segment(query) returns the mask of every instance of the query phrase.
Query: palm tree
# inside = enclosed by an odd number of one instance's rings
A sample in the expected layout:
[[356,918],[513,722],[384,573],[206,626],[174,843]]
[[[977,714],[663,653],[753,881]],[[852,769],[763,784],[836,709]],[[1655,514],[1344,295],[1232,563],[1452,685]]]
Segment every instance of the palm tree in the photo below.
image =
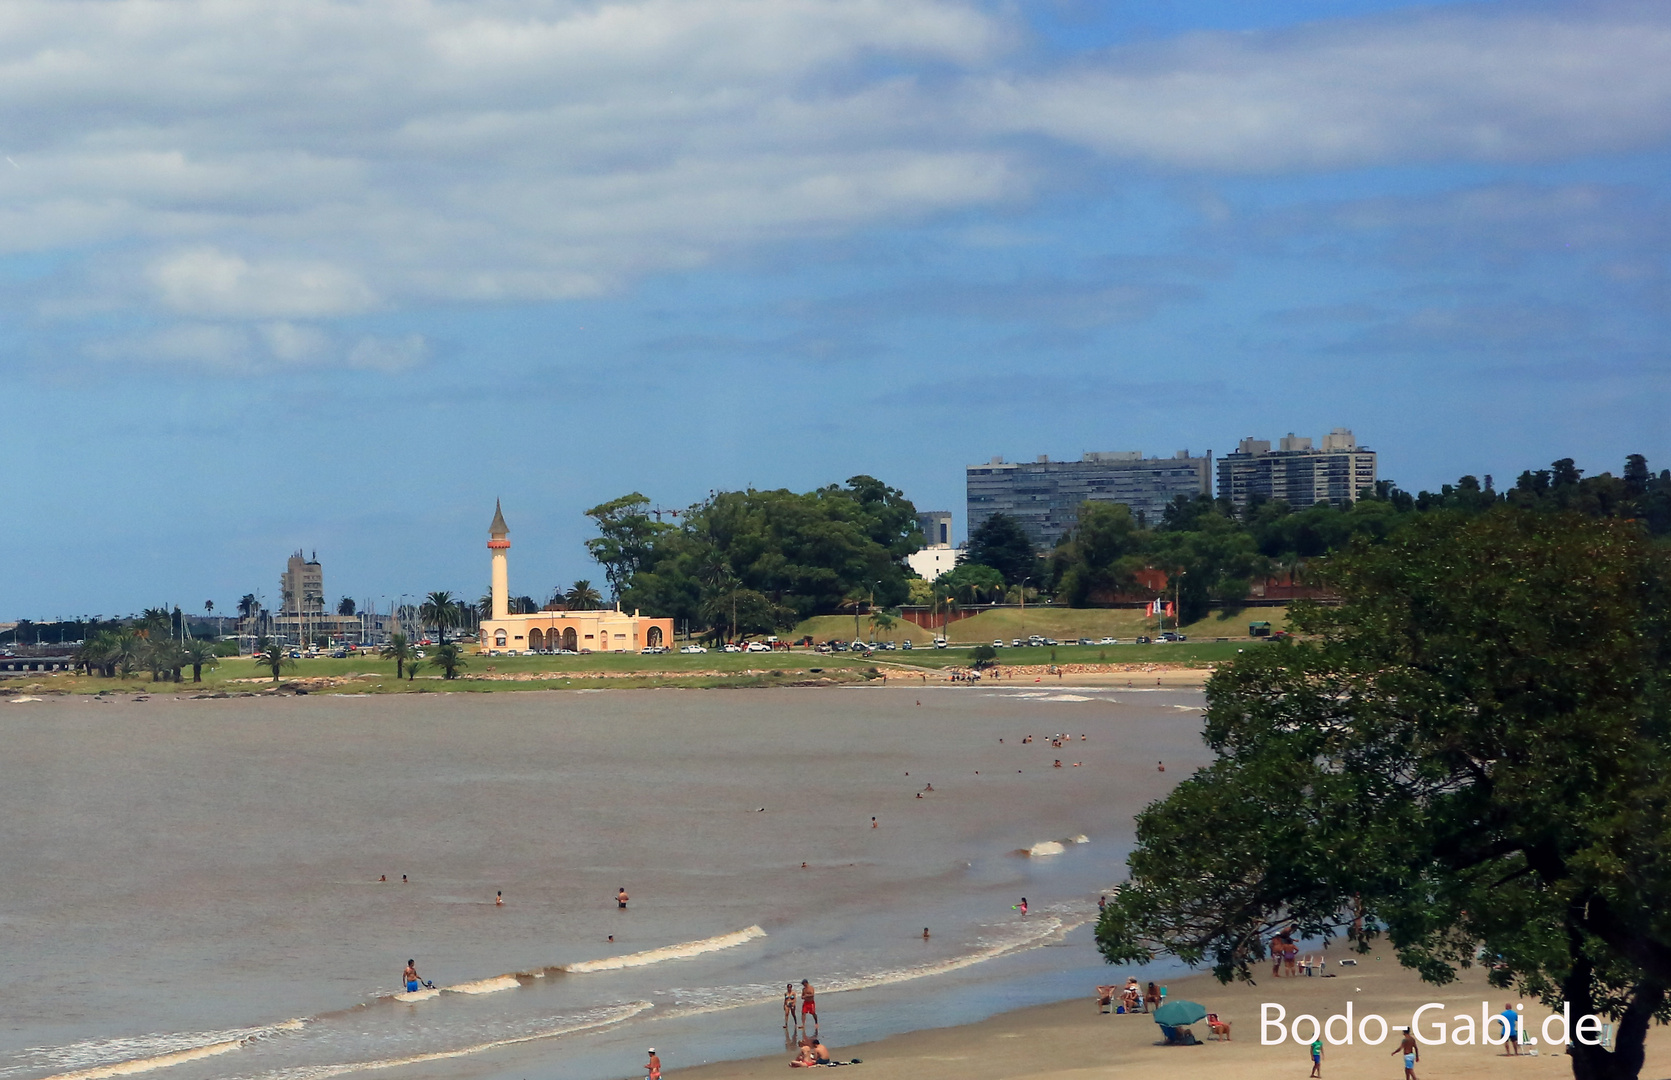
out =
[[846,595],[837,607],[851,609],[855,620],[855,628],[854,641],[860,640],[860,610],[868,601],[867,594],[861,591],[855,591]]
[[138,629],[141,636],[146,638],[166,636],[171,625],[170,615],[165,606],[157,608],[146,608],[141,612]]
[[152,637],[144,644],[142,660],[151,673],[153,682],[164,681],[165,674],[171,677],[171,681],[179,681],[179,673],[185,662],[181,646],[169,637]]
[[211,600],[207,600],[204,605],[206,617],[212,617],[214,609],[214,602]]
[[191,666],[193,674],[192,683],[201,683],[201,668],[218,666],[218,654],[214,641],[198,638],[191,638],[184,643],[181,651],[185,662]]
[[885,633],[894,629],[898,621],[897,617],[893,613],[883,610],[881,611],[872,611],[869,617],[869,622],[872,628],[873,633]]
[[405,665],[413,660],[414,651],[405,634],[398,632],[390,634],[387,642],[380,651],[380,655],[386,659],[395,659],[397,663],[397,680],[403,676]]
[[456,679],[458,670],[466,666],[459,646],[455,643],[442,643],[434,651],[431,663],[441,669],[446,680]]
[[600,594],[587,579],[581,579],[574,582],[573,586],[564,594],[564,600],[569,610],[595,610],[601,606],[602,599]]
[[337,613],[339,616],[350,617],[356,615],[356,603],[351,597],[342,597],[337,606]]
[[420,660],[413,660],[406,666],[407,678],[409,682],[413,680],[420,669],[424,666],[424,662]]
[[277,684],[282,669],[286,667],[295,667],[294,662],[281,645],[263,638],[257,642],[255,658],[256,665],[270,669],[273,680]]
[[432,625],[437,628],[441,644],[445,644],[447,629],[457,625],[459,620],[459,605],[448,591],[432,591],[421,605],[418,613],[422,624]]

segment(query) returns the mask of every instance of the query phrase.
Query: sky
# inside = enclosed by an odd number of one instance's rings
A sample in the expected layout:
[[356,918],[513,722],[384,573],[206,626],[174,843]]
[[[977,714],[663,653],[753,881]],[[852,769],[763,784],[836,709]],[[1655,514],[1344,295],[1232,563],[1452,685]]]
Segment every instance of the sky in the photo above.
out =
[[249,5],[218,0],[11,0],[0,22],[0,619],[108,616],[162,603],[227,610],[249,591],[273,604],[289,553],[318,552],[328,594],[376,604],[439,588],[475,597],[487,583],[486,528],[499,498],[510,526],[512,592],[536,595],[598,571],[585,554],[586,508],[632,490],[674,509],[723,489],[818,486],[869,473],[962,521],[965,465],[1106,450],[1229,452],[1239,439],[1350,428],[1406,490],[1492,473],[1500,486],[1561,456],[1615,474],[1629,452],[1671,468],[1671,4],[1112,0],[370,0]]

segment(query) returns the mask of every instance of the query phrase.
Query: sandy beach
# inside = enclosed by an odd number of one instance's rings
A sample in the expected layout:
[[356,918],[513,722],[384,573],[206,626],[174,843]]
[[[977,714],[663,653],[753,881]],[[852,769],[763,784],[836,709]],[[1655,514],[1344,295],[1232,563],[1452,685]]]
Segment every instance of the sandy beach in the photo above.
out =
[[[1450,1023],[1454,1013],[1479,1014],[1483,999],[1498,1013],[1505,1002],[1522,1000],[1486,986],[1482,971],[1464,972],[1458,982],[1441,988],[1425,984],[1386,955],[1376,961],[1373,953],[1331,978],[1261,978],[1257,986],[1224,986],[1206,974],[1168,980],[1168,1000],[1196,1000],[1232,1024],[1231,1042],[1209,1041],[1194,1047],[1159,1046],[1158,1028],[1147,1015],[1101,1015],[1088,987],[1084,998],[1011,1011],[974,1024],[911,1032],[861,1045],[830,1047],[836,1059],[863,1059],[851,1074],[853,1080],[914,1080],[942,1074],[964,1080],[1080,1080],[1104,1076],[1233,1077],[1237,1080],[1292,1080],[1310,1075],[1309,1048],[1299,1044],[1260,1045],[1261,1004],[1280,1003],[1290,1018],[1304,1013],[1325,1017],[1342,1011],[1350,999],[1357,1019],[1372,1012],[1401,1027],[1422,1004],[1439,1001],[1449,1007],[1424,1015]],[[1494,1046],[1422,1046],[1417,1078],[1498,1078],[1555,1080],[1573,1075],[1565,1053],[1540,1046],[1511,1058]],[[1402,1078],[1402,1062],[1392,1054],[1396,1037],[1378,1045],[1326,1045],[1321,1076]],[[751,1060],[687,1067],[662,1047],[667,1074],[685,1080],[749,1080],[800,1074],[788,1067],[789,1053]],[[1661,1028],[1650,1032],[1643,1080],[1671,1078],[1671,1037]],[[840,996],[821,999],[830,1017],[840,1014]],[[1539,1024],[1546,1013],[1529,1001],[1526,1013]],[[1107,981],[1124,982],[1111,969]],[[1205,1024],[1193,1028],[1204,1037]]]

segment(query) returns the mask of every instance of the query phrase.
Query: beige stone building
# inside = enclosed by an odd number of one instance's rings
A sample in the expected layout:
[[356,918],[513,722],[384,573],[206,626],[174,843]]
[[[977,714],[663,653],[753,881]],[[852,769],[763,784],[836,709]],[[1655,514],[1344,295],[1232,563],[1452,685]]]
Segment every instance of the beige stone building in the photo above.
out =
[[480,623],[479,652],[489,655],[500,655],[563,650],[573,652],[637,652],[644,648],[671,646],[673,638],[673,619],[643,617],[636,611],[630,615],[614,609],[583,611],[550,610],[525,614],[509,614],[508,551],[511,545],[501,509],[497,504],[490,530],[492,612]]

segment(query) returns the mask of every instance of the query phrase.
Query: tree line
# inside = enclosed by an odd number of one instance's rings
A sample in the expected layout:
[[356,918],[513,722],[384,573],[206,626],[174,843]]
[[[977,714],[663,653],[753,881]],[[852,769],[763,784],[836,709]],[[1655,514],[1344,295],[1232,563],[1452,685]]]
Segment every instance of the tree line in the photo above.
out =
[[1671,469],[1653,475],[1642,455],[1629,455],[1621,475],[1584,476],[1571,459],[1556,460],[1549,469],[1524,471],[1508,491],[1496,491],[1491,477],[1465,476],[1435,492],[1407,493],[1388,480],[1349,506],[1322,503],[1299,510],[1282,501],[1255,499],[1239,510],[1226,499],[1178,497],[1153,528],[1142,525],[1123,504],[1083,502],[1075,524],[1049,552],[1036,552],[1017,521],[995,514],[971,535],[966,558],[939,583],[945,595],[987,600],[1012,595],[1026,584],[1070,607],[1096,606],[1144,592],[1138,574],[1149,568],[1164,571],[1175,586],[1184,622],[1200,618],[1215,603],[1232,608],[1246,599],[1255,578],[1271,574],[1302,581],[1312,560],[1346,549],[1355,541],[1380,544],[1411,518],[1439,511],[1479,515],[1501,506],[1545,513],[1570,512],[1590,519],[1635,520],[1649,537],[1671,538]]
[[645,496],[635,492],[587,510],[600,534],[586,543],[601,567],[612,595],[626,610],[641,609],[680,621],[713,639],[779,631],[812,615],[897,606],[911,597],[904,557],[923,545],[914,506],[900,491],[863,474],[801,494],[784,489],[720,492],[662,522]]

